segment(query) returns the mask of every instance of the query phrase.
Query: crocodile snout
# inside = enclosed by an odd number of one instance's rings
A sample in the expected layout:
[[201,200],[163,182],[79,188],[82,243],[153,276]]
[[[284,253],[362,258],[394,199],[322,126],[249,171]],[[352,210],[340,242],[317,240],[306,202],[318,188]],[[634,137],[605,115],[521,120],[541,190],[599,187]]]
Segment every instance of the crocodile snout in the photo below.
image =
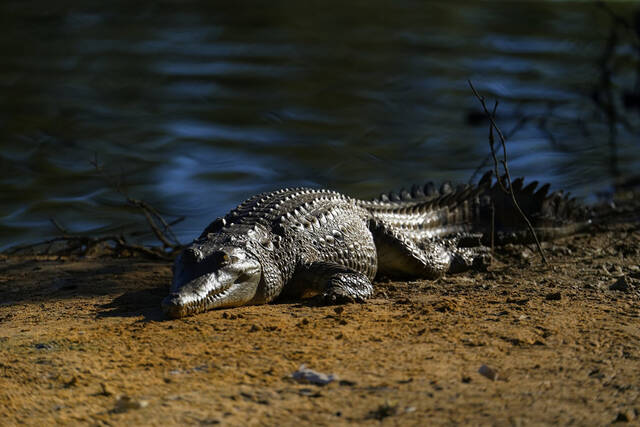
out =
[[162,302],[162,309],[165,315],[169,318],[174,319],[183,317],[186,315],[185,311],[185,306],[182,304],[181,299],[178,293],[172,293],[164,298]]

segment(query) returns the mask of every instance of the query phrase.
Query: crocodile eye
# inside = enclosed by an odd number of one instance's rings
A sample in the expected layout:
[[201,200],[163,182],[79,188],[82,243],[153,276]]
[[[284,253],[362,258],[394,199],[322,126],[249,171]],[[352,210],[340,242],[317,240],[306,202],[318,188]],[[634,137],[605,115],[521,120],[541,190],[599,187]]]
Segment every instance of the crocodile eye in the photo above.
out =
[[196,263],[200,262],[203,258],[203,254],[202,253],[199,249],[195,248],[187,248],[183,253],[184,260],[191,263]]

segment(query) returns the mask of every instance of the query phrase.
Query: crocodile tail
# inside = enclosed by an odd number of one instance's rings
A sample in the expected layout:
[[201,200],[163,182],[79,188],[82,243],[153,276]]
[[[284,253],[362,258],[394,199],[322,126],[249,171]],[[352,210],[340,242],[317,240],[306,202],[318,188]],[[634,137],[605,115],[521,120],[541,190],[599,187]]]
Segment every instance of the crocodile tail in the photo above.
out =
[[422,185],[413,184],[410,190],[403,188],[399,191],[391,191],[387,193],[381,193],[379,197],[372,201],[387,202],[411,202],[432,200],[444,195],[454,192],[453,186],[450,181],[446,181],[438,189],[432,181]]
[[601,225],[611,224],[634,223],[636,224],[640,223],[640,197],[627,200],[617,200],[599,203],[593,207],[594,214],[593,223]]
[[[550,185],[547,183],[538,188],[538,182],[534,181],[526,184],[523,178],[517,178],[511,182],[510,187],[505,175],[500,178],[501,185],[498,181],[493,179],[493,174],[489,172],[483,176],[478,185],[480,191],[476,211],[478,215],[474,228],[485,233],[492,229],[501,241],[520,240],[528,233],[526,222],[522,215],[526,215],[541,240],[546,240],[576,232],[591,223],[593,212],[568,194],[561,191],[549,192]],[[514,197],[522,212],[520,214],[513,201]]]
[[622,223],[633,224],[640,224],[640,175],[631,175],[633,176],[618,177],[614,184],[611,192],[606,192],[599,194],[601,200],[593,206],[594,217],[593,222],[599,225],[622,224]]
[[[455,188],[446,181],[437,191],[434,184],[429,183],[422,187],[422,194],[415,185],[410,192],[388,193],[377,199],[367,202],[360,202],[361,206],[367,209],[375,220],[408,234],[419,240],[463,232],[482,233],[486,242],[490,241],[493,232],[494,241],[499,243],[531,241],[532,237],[523,216],[514,205],[508,186],[504,189],[495,178],[492,172],[486,172],[476,185],[460,185]],[[591,212],[568,195],[559,192],[549,193],[549,183],[539,187],[537,182],[525,183],[524,179],[519,178],[511,182],[511,189],[520,208],[533,225],[540,239],[551,239],[575,232],[589,224],[592,216]],[[501,177],[501,182],[506,183],[506,177]]]

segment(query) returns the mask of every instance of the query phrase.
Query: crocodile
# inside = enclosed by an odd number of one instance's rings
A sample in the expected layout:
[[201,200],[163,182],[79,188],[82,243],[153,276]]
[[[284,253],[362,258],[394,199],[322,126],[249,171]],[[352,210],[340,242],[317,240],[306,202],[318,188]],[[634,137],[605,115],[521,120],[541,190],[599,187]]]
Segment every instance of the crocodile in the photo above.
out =
[[[170,293],[162,302],[163,311],[168,318],[181,318],[211,309],[268,303],[281,296],[296,298],[315,297],[326,303],[362,302],[373,294],[373,282],[376,277],[434,279],[446,273],[455,273],[475,267],[482,269],[490,263],[489,243],[526,242],[531,236],[520,214],[515,210],[511,198],[489,171],[474,185],[453,186],[448,181],[438,188],[432,183],[382,195],[374,200],[359,200],[334,191],[309,188],[288,188],[256,195],[248,199],[224,216],[216,219],[175,259]],[[511,189],[524,213],[529,217],[539,238],[547,240],[576,232],[590,223],[589,210],[563,192],[549,193],[549,184],[539,187],[535,181],[525,186],[523,178],[512,181]]]

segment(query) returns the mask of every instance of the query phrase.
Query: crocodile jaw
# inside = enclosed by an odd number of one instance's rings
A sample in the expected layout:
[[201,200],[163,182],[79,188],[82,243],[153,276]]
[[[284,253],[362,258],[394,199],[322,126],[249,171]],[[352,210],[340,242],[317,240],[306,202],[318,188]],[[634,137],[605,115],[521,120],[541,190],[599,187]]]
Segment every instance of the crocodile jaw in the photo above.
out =
[[259,261],[245,257],[237,259],[213,272],[207,273],[182,283],[182,275],[175,275],[172,291],[162,302],[162,307],[166,316],[170,318],[179,318],[192,315],[216,308],[234,307],[248,304],[254,299],[262,275]]

